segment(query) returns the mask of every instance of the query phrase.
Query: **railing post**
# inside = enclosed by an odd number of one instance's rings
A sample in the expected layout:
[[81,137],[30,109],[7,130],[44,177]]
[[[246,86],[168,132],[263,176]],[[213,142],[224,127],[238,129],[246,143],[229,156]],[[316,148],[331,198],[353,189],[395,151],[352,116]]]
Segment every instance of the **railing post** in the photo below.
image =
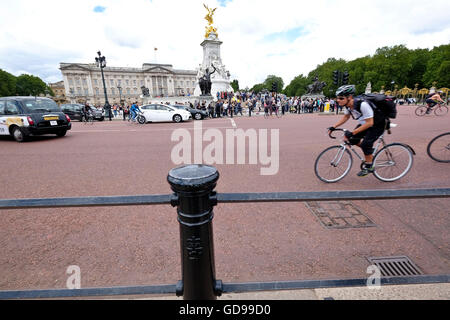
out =
[[222,282],[215,279],[215,272],[213,238],[212,222],[213,216],[213,207],[218,204],[216,194],[213,190],[219,177],[217,169],[211,166],[201,165],[188,165],[172,169],[169,173],[167,179],[174,193],[170,204],[177,207],[178,220],[180,227],[180,241],[182,264],[182,279],[177,285],[177,296],[182,296],[186,300],[215,300],[216,296],[220,296],[222,291]]

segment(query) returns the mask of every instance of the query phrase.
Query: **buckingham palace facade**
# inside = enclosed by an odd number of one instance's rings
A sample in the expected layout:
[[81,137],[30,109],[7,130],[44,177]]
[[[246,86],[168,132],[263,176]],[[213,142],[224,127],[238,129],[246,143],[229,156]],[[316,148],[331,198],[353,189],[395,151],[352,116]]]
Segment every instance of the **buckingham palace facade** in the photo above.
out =
[[[142,87],[148,88],[151,97],[167,97],[193,95],[197,80],[197,71],[189,70],[175,70],[171,64],[146,64],[140,68],[106,67],[103,69],[108,100],[110,104],[129,103],[137,101],[142,104]],[[62,73],[66,97],[72,103],[104,104],[105,102],[103,83],[100,68],[95,64],[67,63],[60,63],[60,69]]]

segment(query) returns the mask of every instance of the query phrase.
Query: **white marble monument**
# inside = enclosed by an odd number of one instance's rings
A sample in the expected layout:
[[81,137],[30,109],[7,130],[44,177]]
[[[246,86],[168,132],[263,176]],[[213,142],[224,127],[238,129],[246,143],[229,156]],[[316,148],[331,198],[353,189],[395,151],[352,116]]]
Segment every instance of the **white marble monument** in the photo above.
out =
[[205,75],[207,68],[209,72],[211,80],[211,94],[214,98],[217,96],[217,92],[234,92],[230,84],[230,74],[221,60],[221,52],[220,47],[223,42],[218,39],[217,29],[212,26],[213,21],[212,16],[216,9],[211,10],[206,6],[204,7],[208,10],[208,14],[205,18],[209,24],[206,28],[205,40],[200,44],[203,48],[203,61],[197,69],[197,78],[196,87],[194,91],[194,96],[202,96],[199,80]]

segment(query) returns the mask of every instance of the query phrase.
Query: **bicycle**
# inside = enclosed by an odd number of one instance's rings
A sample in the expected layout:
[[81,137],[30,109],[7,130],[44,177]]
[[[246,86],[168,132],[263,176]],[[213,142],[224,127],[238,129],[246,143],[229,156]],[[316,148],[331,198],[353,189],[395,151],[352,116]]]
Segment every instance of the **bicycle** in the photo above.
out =
[[[282,113],[278,112],[278,107],[272,107],[272,112],[276,114],[277,118],[281,118],[282,117]],[[265,110],[264,118],[270,118],[268,117],[272,115],[272,113],[269,114],[269,107],[266,107]]]
[[136,112],[137,116],[136,114],[136,119],[139,124],[146,124],[146,122],[147,122],[143,112],[141,111]]
[[[406,175],[411,169],[413,162],[413,157],[416,153],[410,146],[402,143],[396,143],[386,144],[384,140],[384,133],[377,139],[373,154],[374,156],[373,160],[374,174],[376,178],[384,182],[392,182],[398,180]],[[339,181],[345,177],[349,172],[353,163],[353,157],[349,149],[354,153],[361,162],[361,170],[366,160],[359,153],[355,151],[351,144],[347,140],[342,139],[342,144],[329,147],[320,153],[315,162],[315,175],[322,181],[328,183],[334,183]],[[342,137],[343,138],[347,130],[343,129],[335,129],[335,131],[343,131]],[[332,139],[336,139],[330,131],[329,136]],[[391,127],[397,127],[393,123]],[[387,132],[390,134],[390,127]]]
[[427,147],[427,153],[430,157],[432,159],[438,162],[446,163],[450,163],[450,132],[447,132],[437,136],[431,140]]
[[424,116],[428,110],[430,114],[433,109],[434,109],[434,114],[437,116],[443,116],[447,114],[448,112],[449,111],[447,106],[443,105],[443,103],[438,103],[438,107],[434,106],[429,108],[426,106],[418,106],[420,107],[416,108],[415,113],[417,116]]
[[81,120],[84,124],[87,124],[88,123],[92,125],[94,122],[94,117],[92,113],[90,112],[88,112],[87,115],[82,115]]

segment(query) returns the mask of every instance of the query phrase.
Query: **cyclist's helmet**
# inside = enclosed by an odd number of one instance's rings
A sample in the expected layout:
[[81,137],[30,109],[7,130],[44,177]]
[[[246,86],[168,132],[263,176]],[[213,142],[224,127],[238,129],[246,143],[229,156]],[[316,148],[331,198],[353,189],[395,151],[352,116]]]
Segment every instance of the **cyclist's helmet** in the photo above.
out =
[[356,91],[356,90],[354,85],[344,85],[337,89],[336,94],[336,96],[345,96],[354,95]]

